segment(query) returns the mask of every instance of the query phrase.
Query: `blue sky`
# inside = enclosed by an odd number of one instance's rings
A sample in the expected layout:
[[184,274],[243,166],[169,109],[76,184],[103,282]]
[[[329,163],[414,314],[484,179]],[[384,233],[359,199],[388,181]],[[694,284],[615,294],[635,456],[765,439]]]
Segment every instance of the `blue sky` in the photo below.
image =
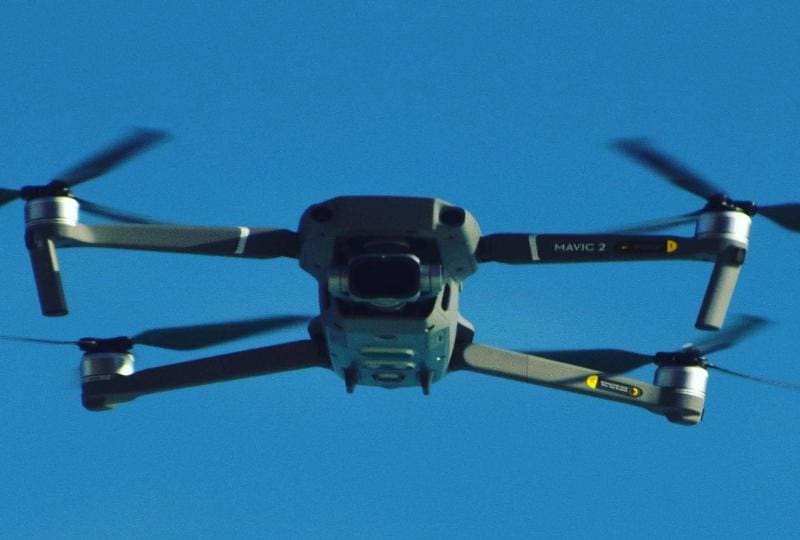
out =
[[[800,202],[800,62],[800,11],[793,3],[635,2],[438,3],[164,2],[15,2],[4,5],[0,94],[2,187],[42,182],[135,126],[162,127],[172,140],[77,191],[90,200],[180,223],[294,228],[307,205],[341,194],[433,195],[470,209],[485,232],[591,232],[700,208],[701,202],[610,151],[606,143],[618,136],[646,136],[736,196],[766,203]],[[76,350],[0,343],[4,426],[0,452],[0,536],[12,538],[151,538],[222,537],[346,538],[592,536],[791,536],[798,511],[800,395],[712,373],[705,421],[695,429],[676,426],[638,409],[474,374],[455,373],[434,386],[431,394],[363,388],[346,396],[343,382],[323,370],[292,373],[146,397],[104,415],[80,407]],[[23,237],[22,204],[1,207],[5,286],[0,293],[1,333],[68,339],[129,334],[147,328],[282,313],[315,313],[317,287],[292,261],[250,261],[103,250],[61,250],[60,258],[71,314],[55,320],[40,316]],[[618,347],[646,353],[675,349],[696,335],[693,324],[711,267],[700,263],[515,267],[487,264],[465,284],[461,310],[477,327],[476,341],[501,347],[537,349]],[[798,237],[757,218],[748,259],[730,311],[767,316],[775,326],[711,360],[730,368],[797,382],[796,337],[799,332]],[[137,366],[145,367],[303,337],[303,330],[292,330],[187,355],[137,347]],[[650,382],[651,369],[636,374]]]

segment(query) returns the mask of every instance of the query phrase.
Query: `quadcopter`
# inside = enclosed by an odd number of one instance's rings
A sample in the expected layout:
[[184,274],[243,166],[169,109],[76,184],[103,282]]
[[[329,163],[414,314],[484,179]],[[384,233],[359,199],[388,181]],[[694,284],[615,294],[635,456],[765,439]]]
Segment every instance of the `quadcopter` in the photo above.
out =
[[[745,315],[722,329],[747,249],[752,218],[758,213],[787,229],[800,233],[800,203],[763,206],[735,199],[642,140],[620,140],[614,146],[629,157],[659,172],[673,184],[707,200],[702,210],[611,233],[575,234],[481,233],[477,221],[467,210],[436,198],[377,196],[342,196],[311,205],[302,215],[297,230],[243,226],[219,227],[177,225],[157,222],[74,197],[73,188],[106,172],[164,139],[164,132],[140,129],[43,185],[0,190],[0,205],[19,199],[25,200],[25,236],[42,314],[49,317],[68,314],[56,248],[97,247],[256,259],[291,258],[317,280],[320,312],[310,320],[306,339],[135,371],[132,349],[136,344],[179,350],[191,350],[308,321],[305,317],[287,316],[148,330],[130,337],[66,341],[8,336],[2,338],[53,344],[74,344],[81,348],[82,404],[91,411],[107,410],[143,395],[228,380],[313,367],[330,369],[343,379],[349,394],[359,385],[385,388],[418,387],[427,396],[433,384],[452,371],[470,371],[555,388],[640,407],[683,425],[696,425],[703,417],[709,369],[796,389],[797,385],[762,379],[710,364],[707,355],[727,348],[767,323],[764,319]],[[695,327],[718,332],[675,351],[649,355],[614,349],[562,351],[510,351],[474,342],[474,328],[459,312],[462,284],[485,263],[526,264],[647,261],[702,261],[714,264]],[[626,372],[651,364],[657,365],[652,384],[622,376]],[[650,234],[690,222],[696,223],[693,237]],[[81,211],[101,216],[119,223],[85,224],[80,221]]]

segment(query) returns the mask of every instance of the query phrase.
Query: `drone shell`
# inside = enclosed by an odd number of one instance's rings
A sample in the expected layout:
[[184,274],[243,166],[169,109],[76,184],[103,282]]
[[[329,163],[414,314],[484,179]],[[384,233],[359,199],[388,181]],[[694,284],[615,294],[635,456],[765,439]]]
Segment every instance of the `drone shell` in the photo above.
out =
[[[298,230],[300,238],[300,266],[315,277],[321,283],[325,282],[329,268],[337,263],[336,250],[341,249],[343,240],[363,237],[372,239],[381,238],[387,241],[431,242],[436,246],[432,256],[439,258],[449,277],[457,281],[462,281],[478,270],[478,262],[474,255],[481,235],[477,222],[470,213],[439,199],[429,198],[371,196],[347,196],[334,198],[313,206],[306,210],[301,218]],[[421,258],[423,263],[437,263],[438,261],[425,260],[424,254]]]

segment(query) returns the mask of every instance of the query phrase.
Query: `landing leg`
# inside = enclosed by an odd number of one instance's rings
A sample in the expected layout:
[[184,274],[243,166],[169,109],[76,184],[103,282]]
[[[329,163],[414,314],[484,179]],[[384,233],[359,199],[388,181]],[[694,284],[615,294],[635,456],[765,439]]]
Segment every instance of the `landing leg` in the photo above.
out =
[[423,393],[426,396],[430,394],[430,387],[434,377],[434,373],[428,370],[421,370],[419,374],[419,378]]
[[352,394],[358,382],[358,369],[352,367],[346,369],[344,373],[345,377],[346,389],[347,393]]

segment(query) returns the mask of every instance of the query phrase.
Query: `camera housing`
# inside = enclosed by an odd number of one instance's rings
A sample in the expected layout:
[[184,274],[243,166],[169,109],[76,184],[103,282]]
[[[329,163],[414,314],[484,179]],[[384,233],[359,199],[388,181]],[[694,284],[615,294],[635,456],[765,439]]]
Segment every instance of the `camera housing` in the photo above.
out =
[[410,302],[437,295],[444,283],[443,269],[441,265],[422,264],[416,255],[407,253],[383,253],[358,255],[350,259],[346,266],[336,267],[330,270],[328,278],[328,289],[331,295],[342,300],[369,304],[382,309],[398,309]]

